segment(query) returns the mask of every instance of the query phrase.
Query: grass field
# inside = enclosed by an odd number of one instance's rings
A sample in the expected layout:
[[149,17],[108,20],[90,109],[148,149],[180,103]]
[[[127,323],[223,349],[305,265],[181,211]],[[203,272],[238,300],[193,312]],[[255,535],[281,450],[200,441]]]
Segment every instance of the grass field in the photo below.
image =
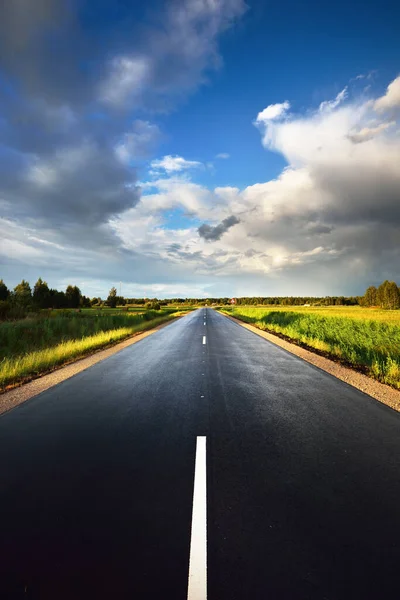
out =
[[14,322],[0,322],[0,390],[43,373],[72,360],[86,355],[95,350],[120,341],[136,333],[150,329],[173,318],[179,314],[176,309],[165,309],[158,311],[124,312],[113,309],[97,312],[90,309],[77,313],[70,311],[51,311],[32,318]]
[[280,334],[302,345],[316,350],[339,360],[370,375],[379,380],[400,389],[400,311],[389,311],[357,307],[299,307],[277,306],[253,307],[238,306],[220,309],[224,312],[267,331]]

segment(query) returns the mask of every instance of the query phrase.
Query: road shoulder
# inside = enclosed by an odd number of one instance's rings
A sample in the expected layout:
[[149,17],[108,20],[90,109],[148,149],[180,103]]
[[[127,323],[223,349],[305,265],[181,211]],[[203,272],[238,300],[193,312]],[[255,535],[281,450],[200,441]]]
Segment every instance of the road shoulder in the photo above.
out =
[[328,373],[361,391],[393,409],[400,412],[400,392],[367,376],[347,367],[298,346],[268,332],[261,330],[256,327],[224,313],[219,313],[243,327],[311,364]]

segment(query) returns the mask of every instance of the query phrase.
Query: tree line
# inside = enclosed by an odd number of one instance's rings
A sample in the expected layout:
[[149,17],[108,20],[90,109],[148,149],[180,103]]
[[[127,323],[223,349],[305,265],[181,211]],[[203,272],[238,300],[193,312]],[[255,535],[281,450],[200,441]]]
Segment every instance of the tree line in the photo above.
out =
[[39,278],[32,289],[28,281],[23,279],[13,290],[9,290],[4,281],[0,278],[0,316],[18,317],[30,310],[34,310],[50,308],[71,308],[90,307],[91,303],[90,299],[83,295],[77,286],[68,285],[65,291],[61,291],[49,288],[48,283]]
[[[332,296],[326,297],[279,297],[276,296],[272,297],[241,297],[233,299],[235,304],[240,305],[269,305],[292,306],[302,306],[306,305],[321,306],[351,306],[359,304],[359,297]],[[225,299],[220,299],[221,303],[231,303],[231,300]]]
[[147,308],[161,307],[170,304],[209,305],[228,305],[233,303],[239,305],[266,305],[299,306],[309,305],[318,306],[352,306],[359,305],[367,307],[379,307],[384,309],[393,310],[400,308],[400,290],[395,282],[387,280],[377,287],[369,286],[363,296],[336,296],[314,297],[309,296],[293,297],[286,296],[260,297],[245,297],[231,298],[227,297],[193,298],[174,298],[161,300],[142,298],[126,298],[118,296],[116,287],[112,287],[105,302],[100,297],[90,298],[86,297],[76,285],[67,285],[65,292],[50,288],[46,282],[39,278],[32,289],[28,281],[22,280],[13,290],[9,290],[4,281],[0,278],[0,318],[20,318],[31,310],[50,309],[73,309],[108,306],[113,308],[129,304],[142,305]]
[[374,286],[369,286],[366,291],[362,299],[361,305],[369,307],[378,306],[384,309],[393,310],[400,308],[400,292],[399,288],[395,282],[386,280],[378,288]]
[[358,305],[366,307],[375,307],[390,310],[395,310],[400,308],[400,290],[395,282],[386,280],[379,287],[369,286],[363,296],[352,296],[348,297],[342,296],[310,297],[246,297],[230,299],[226,298],[218,298],[217,302],[223,304],[230,304],[233,300],[236,305],[273,305],[302,306],[306,305],[321,306],[353,306]]
[[119,305],[125,305],[126,300],[118,295],[115,287],[111,288],[107,300],[104,302],[99,296],[91,299],[82,294],[78,286],[74,285],[68,285],[65,291],[49,288],[47,282],[39,278],[32,289],[28,281],[23,279],[13,290],[8,289],[2,278],[0,281],[0,316],[10,312],[10,316],[31,310],[46,309],[70,309],[89,308],[93,306],[101,306],[106,305],[112,307]]
[[238,305],[264,305],[295,306],[354,306],[358,305],[366,307],[373,307],[391,310],[400,309],[400,289],[395,282],[386,280],[379,287],[369,286],[363,296],[327,296],[323,297],[303,296],[299,297],[295,296],[241,297],[230,298],[226,297],[202,299],[174,299],[177,303],[186,301],[186,303],[227,305],[233,304]]
[[74,285],[67,285],[65,292],[50,288],[44,279],[39,278],[32,289],[28,281],[23,279],[12,291],[7,286],[4,281],[0,278],[0,319],[8,318],[13,319],[24,317],[28,312],[44,309],[75,309],[107,306],[111,308],[128,304],[138,304],[148,308],[159,309],[161,305],[166,305],[168,301],[159,301],[155,298],[151,300],[145,299],[127,299],[118,295],[115,287],[111,287],[106,301],[99,297],[89,298],[82,294],[78,286]]

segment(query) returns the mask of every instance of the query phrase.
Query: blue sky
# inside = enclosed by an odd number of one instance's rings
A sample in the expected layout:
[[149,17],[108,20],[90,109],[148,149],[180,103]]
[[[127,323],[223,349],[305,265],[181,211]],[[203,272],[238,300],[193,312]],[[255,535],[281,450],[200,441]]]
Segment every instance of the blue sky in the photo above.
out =
[[76,282],[87,296],[105,296],[112,285],[122,280],[125,295],[171,297],[177,296],[357,294],[386,278],[399,280],[399,176],[400,46],[396,29],[400,11],[392,2],[269,3],[258,0],[161,0],[145,3],[129,1],[37,0],[35,4],[26,1],[0,10],[0,209],[0,275],[11,288],[24,277],[33,283],[40,275],[54,288]]

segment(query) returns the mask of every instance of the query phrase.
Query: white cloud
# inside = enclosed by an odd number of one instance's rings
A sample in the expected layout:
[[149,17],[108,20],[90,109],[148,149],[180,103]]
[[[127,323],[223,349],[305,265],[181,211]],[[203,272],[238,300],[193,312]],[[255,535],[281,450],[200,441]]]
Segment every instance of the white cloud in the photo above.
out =
[[258,113],[256,120],[256,124],[263,124],[276,120],[283,118],[287,112],[290,108],[290,102],[286,101],[282,103],[273,104],[268,106],[262,111]]
[[230,154],[228,153],[218,153],[215,158],[220,159],[228,159],[230,158]]
[[239,188],[230,186],[225,186],[223,187],[217,187],[214,191],[217,196],[226,200],[228,200],[231,202],[238,196],[239,192]]
[[320,112],[319,110],[304,117],[300,116],[296,118],[292,117],[281,122],[270,121],[258,126],[263,133],[263,142],[264,146],[279,152],[287,159],[288,163],[297,165],[304,164],[311,160],[316,161],[330,162],[332,150],[343,152],[345,147],[348,152],[353,146],[347,136],[349,132],[357,129],[368,115],[368,105],[363,104],[359,105],[344,106],[331,111]]
[[[140,202],[137,207],[138,211],[142,211],[146,214],[150,213],[153,214],[175,208],[181,208],[189,215],[196,216],[203,218],[213,210],[213,195],[208,189],[183,177],[173,176],[140,184],[144,192]],[[149,194],[148,190],[155,190]]]
[[[300,266],[311,260],[318,265],[329,259],[330,266],[326,281],[340,271],[344,281],[351,273],[356,278],[365,277],[365,270],[369,272],[369,278],[384,277],[383,272],[389,271],[391,277],[400,276],[400,270],[394,259],[397,245],[400,241],[398,199],[400,192],[400,147],[399,130],[395,131],[394,122],[379,121],[371,110],[371,102],[363,100],[341,105],[346,94],[342,93],[331,103],[305,117],[291,117],[281,122],[265,120],[262,129],[264,146],[283,154],[289,165],[277,180],[249,187],[241,193],[255,209],[246,220],[242,217],[236,231],[245,226],[254,244],[255,251],[260,250],[259,240],[264,241],[265,263],[271,268]],[[278,260],[269,265],[270,256],[277,256]],[[359,273],[352,271],[354,265],[358,265]],[[354,143],[368,140],[368,144]],[[315,246],[317,238],[323,242]],[[391,106],[395,102],[391,94]]]
[[126,297],[144,297],[151,298],[155,297],[162,298],[184,298],[189,297],[202,298],[206,298],[209,294],[208,288],[210,287],[210,284],[202,286],[190,285],[187,282],[183,281],[175,284],[170,284],[150,283],[145,285],[141,283],[134,283],[123,286],[124,293]]
[[389,84],[387,88],[386,94],[375,101],[374,106],[375,110],[379,113],[387,111],[396,108],[400,108],[400,76],[399,76]]
[[5,257],[10,258],[14,260],[21,261],[35,261],[39,259],[45,260],[45,254],[44,252],[21,241],[15,240],[4,237],[0,239],[0,254]]
[[153,160],[151,163],[151,168],[155,171],[164,171],[169,174],[186,170],[194,168],[202,167],[202,162],[187,160],[180,156],[165,155],[162,159]]
[[339,106],[347,97],[348,96],[348,92],[347,85],[342,91],[338,93],[336,97],[332,100],[322,102],[319,107],[319,111],[322,112],[329,112],[333,110]]
[[[229,278],[258,278],[262,273],[275,293],[341,293],[347,289],[351,293],[361,293],[365,284],[387,277],[399,279],[398,250],[400,243],[400,210],[398,206],[400,191],[400,139],[393,121],[379,120],[373,110],[373,103],[364,99],[342,103],[343,95],[323,110],[317,109],[304,116],[292,116],[285,107],[268,111],[258,121],[265,146],[284,155],[289,164],[276,179],[249,186],[242,190],[228,186],[209,190],[184,178],[171,177],[148,183],[145,192],[150,191],[130,213],[130,220],[121,220],[126,243],[134,244],[136,235],[130,232],[130,221],[148,211],[162,219],[154,224],[145,251],[159,255],[170,264],[180,265],[198,274],[207,273]],[[164,230],[162,218],[168,209],[179,207],[206,225],[211,230],[231,216],[238,218],[235,225],[206,243],[197,235],[197,227],[185,225],[180,229]],[[241,294],[250,293],[250,289],[242,283]],[[355,289],[359,281],[362,289]]]

